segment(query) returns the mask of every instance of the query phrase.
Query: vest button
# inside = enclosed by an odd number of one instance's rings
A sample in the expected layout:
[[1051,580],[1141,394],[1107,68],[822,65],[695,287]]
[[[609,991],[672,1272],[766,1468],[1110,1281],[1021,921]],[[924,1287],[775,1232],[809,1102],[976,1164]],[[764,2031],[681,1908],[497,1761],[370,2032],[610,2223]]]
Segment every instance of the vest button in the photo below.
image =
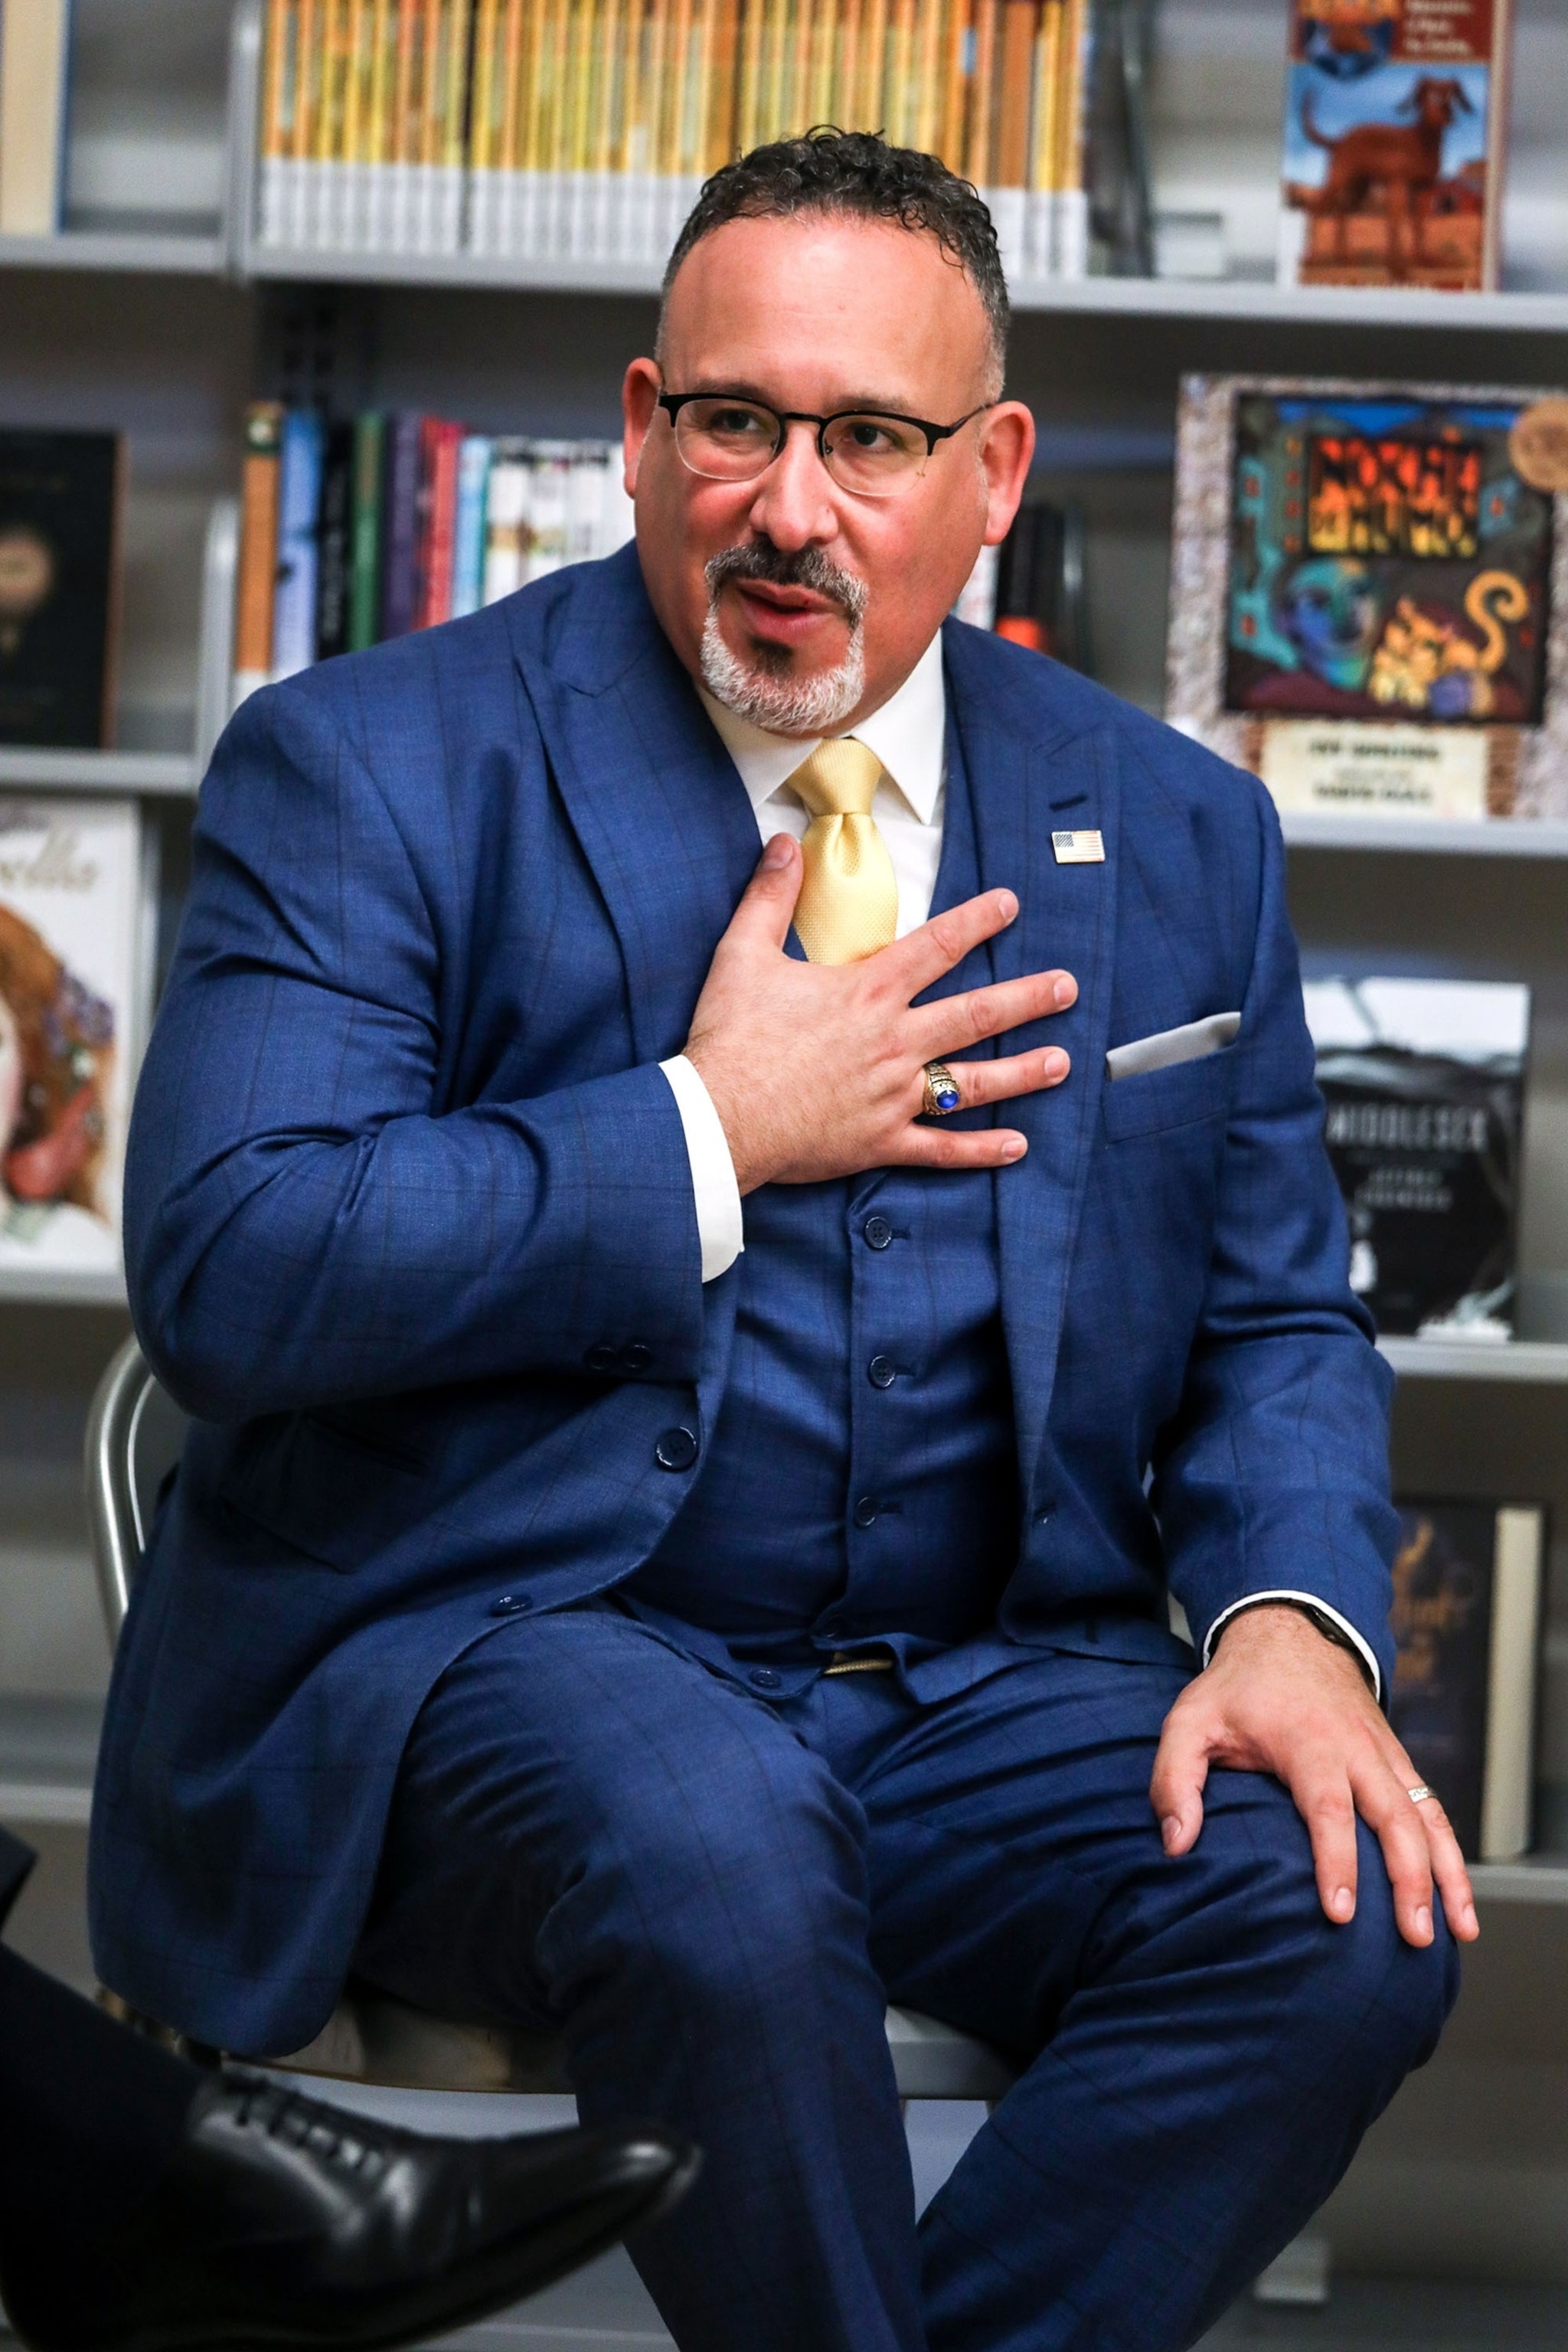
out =
[[620,1351],[620,1365],[629,1374],[637,1374],[647,1370],[653,1360],[652,1349],[644,1342],[631,1342]]
[[867,1222],[863,1229],[864,1238],[869,1247],[878,1252],[887,1249],[893,1237],[893,1229],[889,1220],[880,1214],[873,1214]]
[[531,1607],[531,1597],[526,1593],[507,1592],[499,1597],[490,1604],[489,1612],[494,1617],[507,1617],[525,1612]]
[[665,1430],[657,1440],[654,1450],[654,1458],[659,1467],[671,1473],[688,1470],[697,1459],[699,1449],[698,1440],[693,1432],[682,1425]]
[[749,1679],[753,1686],[761,1690],[773,1690],[781,1687],[781,1677],[775,1670],[765,1666],[760,1666],[750,1671]]
[[593,1347],[586,1351],[584,1361],[588,1369],[596,1374],[605,1374],[614,1370],[618,1363],[617,1353],[613,1346],[602,1343]]
[[858,1528],[868,1529],[875,1524],[878,1517],[878,1507],[874,1498],[868,1496],[863,1496],[856,1500],[853,1510],[854,1524]]
[[887,1356],[879,1354],[871,1359],[868,1368],[868,1377],[873,1385],[881,1390],[890,1388],[897,1377],[897,1368]]

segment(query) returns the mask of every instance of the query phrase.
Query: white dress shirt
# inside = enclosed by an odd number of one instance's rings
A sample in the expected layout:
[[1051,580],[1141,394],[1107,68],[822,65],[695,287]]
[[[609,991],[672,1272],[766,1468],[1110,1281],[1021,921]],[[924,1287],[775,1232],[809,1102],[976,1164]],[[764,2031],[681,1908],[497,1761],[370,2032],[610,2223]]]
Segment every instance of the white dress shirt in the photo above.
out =
[[[937,635],[893,697],[852,730],[877,755],[884,767],[871,811],[891,858],[899,892],[897,937],[919,927],[929,916],[942,846],[946,708],[941,641]],[[691,1169],[704,1284],[727,1271],[745,1246],[742,1204],[727,1139],[707,1087],[693,1065],[682,1055],[661,1064],[679,1106]],[[784,830],[802,839],[812,819],[785,780],[824,739],[786,738],[762,730],[728,710],[700,688],[702,703],[741,776],[757,821],[760,843]],[[1316,1595],[1282,1589],[1246,1596],[1220,1613],[1205,1634],[1201,1663],[1206,1667],[1222,1628],[1237,1611],[1264,1601],[1310,1603],[1341,1628],[1364,1663],[1380,1699],[1382,1676],[1374,1653],[1352,1623]]]

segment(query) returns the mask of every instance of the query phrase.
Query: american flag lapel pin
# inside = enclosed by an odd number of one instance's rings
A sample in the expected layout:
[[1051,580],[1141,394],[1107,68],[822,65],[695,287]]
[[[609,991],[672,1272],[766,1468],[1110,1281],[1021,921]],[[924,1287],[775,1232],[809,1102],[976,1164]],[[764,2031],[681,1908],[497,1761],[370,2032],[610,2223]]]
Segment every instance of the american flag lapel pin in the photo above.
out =
[[1105,854],[1101,832],[1097,829],[1053,831],[1051,840],[1056,862],[1059,865],[1104,863]]

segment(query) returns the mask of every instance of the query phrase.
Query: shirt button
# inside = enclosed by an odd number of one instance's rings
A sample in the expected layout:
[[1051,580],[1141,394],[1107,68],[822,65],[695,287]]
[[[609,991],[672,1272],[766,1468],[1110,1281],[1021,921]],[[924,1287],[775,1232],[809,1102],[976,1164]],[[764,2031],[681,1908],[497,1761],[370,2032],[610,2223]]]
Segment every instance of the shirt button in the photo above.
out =
[[893,1229],[889,1220],[880,1214],[875,1214],[868,1220],[863,1229],[865,1240],[870,1248],[879,1252],[887,1249],[893,1237]]
[[591,1348],[586,1353],[584,1360],[588,1369],[597,1374],[606,1374],[617,1367],[617,1352],[613,1346],[602,1343]]
[[878,1507],[874,1498],[868,1496],[863,1496],[856,1500],[853,1510],[854,1524],[858,1528],[868,1529],[875,1524],[878,1517]]
[[879,1354],[871,1359],[868,1368],[868,1377],[873,1385],[881,1390],[886,1390],[893,1384],[897,1377],[897,1368],[887,1356]]
[[496,1617],[508,1617],[527,1612],[531,1606],[531,1597],[525,1593],[514,1593],[509,1592],[498,1597],[490,1605],[489,1613]]
[[620,1352],[620,1365],[629,1374],[636,1374],[646,1370],[653,1361],[652,1350],[646,1343],[633,1342],[626,1346]]
[[773,1690],[781,1687],[781,1677],[775,1670],[765,1666],[759,1666],[751,1671],[749,1680],[753,1686],[761,1690]]
[[665,1430],[657,1440],[654,1450],[654,1458],[659,1467],[668,1471],[678,1472],[689,1469],[697,1459],[699,1449],[698,1440],[693,1432],[682,1425]]

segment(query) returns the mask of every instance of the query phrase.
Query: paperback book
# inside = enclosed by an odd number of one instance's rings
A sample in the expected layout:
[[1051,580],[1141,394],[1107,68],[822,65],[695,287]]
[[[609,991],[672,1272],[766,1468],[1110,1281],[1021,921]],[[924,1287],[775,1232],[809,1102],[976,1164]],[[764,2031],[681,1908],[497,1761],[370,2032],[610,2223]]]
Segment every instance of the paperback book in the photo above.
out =
[[0,428],[0,744],[100,749],[112,740],[124,470],[124,442],[115,434]]
[[1286,284],[1408,285],[1468,291],[1495,287],[1506,131],[1510,0],[1291,0],[1279,277]]
[[1502,1342],[1513,1337],[1523,1094],[1530,1007],[1529,990],[1517,984],[1373,977],[1308,981],[1303,987],[1307,1016],[1316,1052],[1316,1076],[1326,1104],[1325,1142],[1344,1198],[1351,1233],[1351,1281],[1383,1333]]
[[1545,1520],[1540,1507],[1414,1498],[1399,1502],[1401,1537],[1394,1565],[1391,1625],[1397,1649],[1389,1717],[1420,1779],[1434,1790],[1450,1818],[1463,1853],[1472,1863],[1515,1860],[1530,1848]]
[[1171,721],[1263,778],[1286,813],[1481,821],[1489,815],[1568,816],[1568,396],[1481,387],[1237,377],[1188,377],[1179,411],[1167,703]]
[[138,808],[131,800],[42,798],[0,793],[0,1293],[32,1275],[113,1274],[119,1269],[121,1174],[127,1117],[144,1010],[150,937],[142,835]]

